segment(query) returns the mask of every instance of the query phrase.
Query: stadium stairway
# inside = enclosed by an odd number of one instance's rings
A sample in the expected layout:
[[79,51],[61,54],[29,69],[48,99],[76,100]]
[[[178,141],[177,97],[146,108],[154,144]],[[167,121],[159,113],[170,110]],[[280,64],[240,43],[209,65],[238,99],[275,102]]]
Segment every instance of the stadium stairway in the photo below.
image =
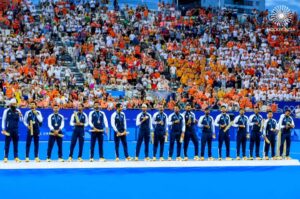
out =
[[[83,86],[84,82],[84,77],[83,75],[78,68],[75,61],[69,53],[68,53],[66,49],[62,55],[59,55],[58,59],[63,67],[66,68],[70,68],[72,74],[75,76],[76,80],[76,86]],[[67,45],[62,41],[60,37],[57,37],[55,41],[55,42],[57,46],[61,46],[62,48],[67,49]],[[64,78],[64,71],[62,74],[62,78]]]

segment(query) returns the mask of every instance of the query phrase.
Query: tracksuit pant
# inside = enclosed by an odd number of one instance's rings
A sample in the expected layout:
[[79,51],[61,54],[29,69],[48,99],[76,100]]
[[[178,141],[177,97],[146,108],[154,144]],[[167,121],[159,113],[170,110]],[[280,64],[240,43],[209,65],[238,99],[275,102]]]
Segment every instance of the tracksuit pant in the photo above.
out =
[[104,138],[103,139],[104,133],[98,133],[92,132],[91,135],[91,139],[90,154],[90,158],[94,158],[94,150],[97,139],[98,141],[99,157],[102,158],[104,158],[103,146],[103,142]]
[[69,157],[73,157],[74,148],[75,148],[77,141],[78,139],[79,143],[79,149],[78,158],[81,158],[82,156],[83,149],[84,143],[84,129],[75,129],[73,132],[71,140],[70,151]]
[[[61,158],[62,158],[62,152],[63,148],[62,147],[62,143],[63,139],[62,138],[58,136],[54,136],[50,135],[49,138],[48,143],[47,158],[51,159],[52,150],[55,142],[57,143],[58,151],[58,157]],[[62,133],[60,132],[59,132],[60,134]]]
[[242,144],[242,154],[244,158],[246,155],[246,146],[247,136],[246,132],[240,131],[238,131],[237,134],[237,157],[241,156],[240,155],[240,148]]
[[195,149],[194,150],[194,156],[198,156],[199,154],[199,143],[198,138],[194,130],[192,129],[187,129],[185,133],[184,140],[184,156],[187,157],[188,157],[187,153],[188,151],[188,146],[191,139],[192,141]]
[[180,157],[181,155],[181,144],[180,140],[181,136],[181,132],[171,132],[170,137],[169,153],[169,157],[172,157],[173,156],[173,152],[175,143],[176,140],[177,146],[177,156],[175,157]]
[[140,129],[137,142],[136,149],[136,157],[139,157],[140,149],[143,141],[144,141],[145,147],[145,157],[149,157],[149,148],[150,134],[150,130]]
[[18,147],[19,135],[17,130],[7,130],[7,132],[11,135],[9,136],[5,136],[5,156],[3,157],[8,158],[9,151],[11,139],[13,142],[14,158],[17,158],[18,156]]
[[230,136],[229,131],[223,132],[225,131],[221,130],[219,131],[218,142],[218,152],[219,158],[222,158],[222,148],[223,142],[225,142],[226,150],[226,157],[230,157]]
[[250,137],[250,157],[253,157],[253,153],[254,147],[255,145],[255,156],[257,157],[261,156],[259,155],[260,145],[261,133],[258,131],[252,131],[252,133]]
[[208,146],[208,157],[212,157],[212,133],[202,132],[201,143],[201,157],[204,157],[206,142]]
[[160,132],[156,130],[155,129],[154,136],[154,142],[153,153],[153,157],[156,157],[156,153],[157,153],[158,146],[160,146],[160,157],[163,157],[164,148],[165,138],[165,133],[164,131]]
[[117,136],[117,134],[115,131],[114,138],[115,144],[115,148],[116,158],[119,158],[119,145],[121,140],[123,146],[124,152],[124,154],[126,158],[129,157],[128,152],[127,141],[126,136]]
[[266,136],[270,142],[269,145],[266,141],[265,143],[265,147],[264,149],[265,153],[265,157],[267,157],[269,152],[270,146],[271,148],[271,156],[274,157],[275,157],[276,151],[275,153],[276,147],[276,134],[274,133],[270,133],[270,134]]
[[281,156],[283,155],[283,151],[285,140],[286,142],[286,156],[289,156],[290,152],[291,138],[291,133],[289,132],[282,132],[281,135],[280,153],[280,157]]
[[38,158],[39,146],[39,132],[33,131],[33,135],[31,135],[30,131],[27,132],[26,143],[26,158],[29,158],[30,148],[32,140],[33,138],[34,144],[34,154],[35,158]]

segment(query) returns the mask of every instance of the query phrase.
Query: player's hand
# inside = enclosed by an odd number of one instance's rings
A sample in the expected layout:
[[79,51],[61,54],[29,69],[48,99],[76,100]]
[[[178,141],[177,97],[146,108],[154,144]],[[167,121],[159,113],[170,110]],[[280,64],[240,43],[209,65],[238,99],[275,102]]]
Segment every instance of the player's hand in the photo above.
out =
[[162,121],[160,121],[159,124],[162,125],[165,123]]
[[287,126],[286,124],[286,129],[292,128],[291,127],[291,125],[289,123]]
[[216,134],[213,134],[212,137],[214,139],[216,139]]
[[179,120],[175,120],[174,122],[175,124],[179,123]]
[[18,112],[19,116],[22,117],[24,116],[22,114],[19,110]]
[[184,132],[182,132],[181,135],[181,139],[184,139]]
[[250,135],[249,132],[246,136],[247,139],[250,139]]
[[209,125],[205,125],[205,128],[210,128],[210,126]]
[[245,128],[245,125],[239,125],[240,128]]

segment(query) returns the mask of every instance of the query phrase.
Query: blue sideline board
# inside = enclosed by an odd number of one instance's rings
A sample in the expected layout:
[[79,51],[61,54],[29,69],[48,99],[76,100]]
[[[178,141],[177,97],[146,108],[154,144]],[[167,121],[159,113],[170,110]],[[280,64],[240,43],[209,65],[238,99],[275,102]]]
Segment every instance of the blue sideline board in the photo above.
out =
[[[127,130],[130,132],[127,138],[130,141],[136,141],[138,133],[138,129],[135,124],[136,120],[136,116],[142,111],[134,109],[132,110],[124,110],[126,115],[127,123]],[[62,109],[58,112],[65,117],[65,127],[63,130],[64,136],[65,134],[64,140],[68,142],[71,138],[73,128],[70,124],[70,120],[71,116],[75,109]],[[48,116],[53,113],[52,109],[39,109],[43,116],[44,120],[42,125],[40,129],[41,130],[40,139],[42,141],[48,140],[48,136],[49,130],[48,126],[47,121]],[[294,121],[296,125],[296,129],[294,129],[292,133],[292,137],[294,141],[300,141],[300,119],[295,119],[294,117]],[[110,111],[104,110],[108,120],[109,126],[109,137],[105,136],[105,140],[113,140],[113,131],[111,127],[110,120],[111,115],[115,111]],[[19,126],[20,141],[25,141],[26,139],[27,129],[22,122]],[[230,137],[233,142],[236,138],[236,128],[231,127],[230,132]],[[90,140],[90,132],[89,134],[90,127],[86,127],[85,140]],[[200,116],[204,114],[202,111],[195,111],[196,118],[199,119]],[[218,111],[212,111],[211,114],[215,119],[220,112]],[[0,119],[2,124],[2,116],[5,109],[1,108],[0,111]],[[275,112],[274,118],[278,120],[281,114]],[[201,134],[201,128],[196,127],[197,132],[200,137]],[[22,114],[25,115],[25,112],[30,109],[21,109]],[[4,137],[1,133],[0,137],[0,141],[4,141]],[[169,115],[173,111],[167,110],[165,112]],[[85,110],[84,112],[88,115],[91,110]],[[150,113],[153,114],[157,111],[155,110],[151,110]],[[262,113],[263,117],[266,118],[266,113]],[[233,115],[238,115],[238,112],[234,112]],[[248,116],[252,114],[247,112],[246,115]],[[218,128],[216,128],[216,133],[218,133]]]

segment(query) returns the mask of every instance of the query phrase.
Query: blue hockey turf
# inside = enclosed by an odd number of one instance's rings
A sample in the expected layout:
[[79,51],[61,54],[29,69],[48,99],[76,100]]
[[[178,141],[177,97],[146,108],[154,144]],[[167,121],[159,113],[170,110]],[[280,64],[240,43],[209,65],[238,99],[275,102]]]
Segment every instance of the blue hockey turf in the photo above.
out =
[[[124,199],[181,198],[228,198],[235,199],[246,198],[299,199],[300,195],[298,179],[300,178],[300,167],[293,166],[283,167],[222,167],[200,168],[147,168],[115,169],[68,169],[24,170],[0,170],[0,182],[1,198],[39,199],[68,198],[120,198]],[[114,158],[114,147],[113,142],[105,142],[105,150],[106,158],[110,159]],[[291,157],[300,159],[299,149],[300,143],[296,142],[292,144],[292,150]],[[47,146],[47,142],[42,142],[40,149],[40,157],[44,159]],[[69,149],[69,142],[64,142],[64,158],[67,158]],[[20,158],[24,158],[25,145],[22,141],[20,144]],[[129,142],[130,155],[134,156],[135,142]],[[89,154],[89,143],[87,142],[84,151],[86,160]],[[235,143],[231,142],[231,152],[234,157],[235,154]],[[194,156],[192,144],[189,150],[190,157]],[[217,143],[213,142],[213,150],[215,157]],[[53,158],[57,158],[56,149],[53,152]],[[3,148],[3,142],[0,142],[0,147]],[[1,153],[0,158],[3,158],[3,153]],[[0,162],[0,167],[5,163]]]

